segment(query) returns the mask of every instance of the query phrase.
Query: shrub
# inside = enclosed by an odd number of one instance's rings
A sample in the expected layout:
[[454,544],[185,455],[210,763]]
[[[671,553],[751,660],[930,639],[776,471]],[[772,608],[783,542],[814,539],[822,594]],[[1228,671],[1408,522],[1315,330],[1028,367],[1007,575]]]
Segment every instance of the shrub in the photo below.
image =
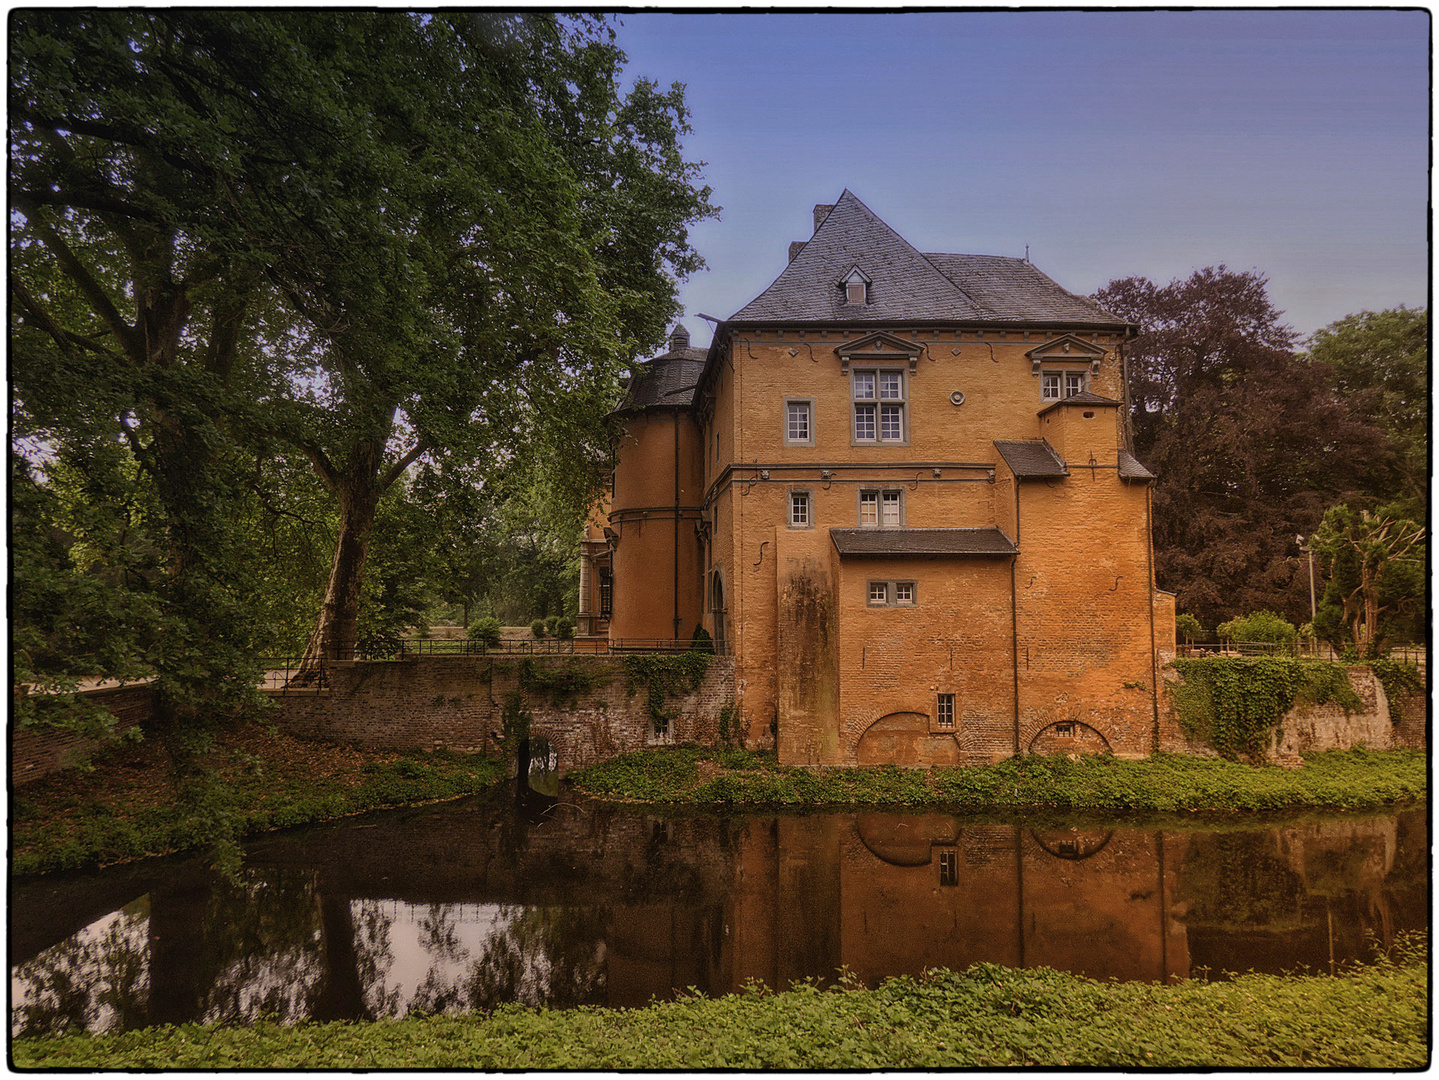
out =
[[1262,610],[1237,617],[1219,625],[1215,630],[1221,641],[1228,642],[1292,644],[1297,640],[1298,632],[1295,626],[1275,613],[1266,610]]
[[545,620],[537,618],[531,622],[530,627],[532,635],[535,639],[543,639],[546,635],[546,627]]
[[501,636],[501,626],[498,618],[488,617],[477,620],[468,627],[467,635],[469,639],[485,648],[494,648],[500,644]]
[[697,625],[691,638],[691,652],[711,653],[715,652],[712,638],[702,625]]
[[555,615],[550,615],[544,619],[545,632],[552,637],[558,636],[557,631],[559,617]]
[[557,619],[554,632],[556,637],[562,640],[569,640],[575,638],[576,626],[575,621],[567,617],[562,617]]

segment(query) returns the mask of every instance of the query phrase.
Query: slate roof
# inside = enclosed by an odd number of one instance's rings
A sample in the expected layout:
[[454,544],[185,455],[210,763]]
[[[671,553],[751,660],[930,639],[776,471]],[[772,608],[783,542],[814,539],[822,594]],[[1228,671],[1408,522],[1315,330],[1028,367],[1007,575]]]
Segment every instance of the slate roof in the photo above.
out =
[[994,440],[993,444],[1005,462],[1018,479],[1061,477],[1068,476],[1068,471],[1064,463],[1047,441],[1042,440]]
[[695,390],[704,369],[707,350],[690,346],[688,331],[681,325],[677,325],[672,333],[668,351],[645,362],[634,375],[616,412],[625,413],[656,407],[686,407],[692,404]]
[[841,556],[1007,556],[1016,554],[1017,550],[999,528],[988,528],[847,529],[830,529],[831,539]]
[[[923,254],[913,247],[846,189],[812,236],[768,288],[729,318],[728,322],[833,323],[959,322],[974,323],[1009,323],[1123,328],[1124,321],[1090,301],[1069,293],[1024,260],[995,256]],[[846,304],[840,282],[856,267],[870,280],[867,304]]]
[[1144,466],[1127,450],[1120,449],[1118,453],[1119,475],[1123,480],[1138,480],[1147,481],[1156,479],[1155,475]]
[[1122,402],[1085,391],[1082,391],[1053,402],[1049,405],[1041,409],[1037,415],[1041,416],[1057,407],[1064,405],[1092,405],[1116,407],[1122,406]]

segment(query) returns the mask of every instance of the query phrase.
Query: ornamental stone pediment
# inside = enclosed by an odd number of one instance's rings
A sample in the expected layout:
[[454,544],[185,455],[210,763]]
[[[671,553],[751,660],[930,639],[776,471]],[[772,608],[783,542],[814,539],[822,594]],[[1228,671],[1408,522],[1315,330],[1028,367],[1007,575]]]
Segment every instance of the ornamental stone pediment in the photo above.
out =
[[842,372],[847,373],[852,358],[866,361],[907,359],[911,373],[916,370],[918,358],[924,347],[917,342],[905,340],[893,334],[883,331],[877,331],[851,342],[842,343],[833,350],[840,358]]
[[1066,334],[1040,345],[1026,353],[1032,364],[1032,373],[1038,374],[1044,362],[1061,362],[1073,365],[1086,362],[1090,367],[1091,373],[1098,373],[1100,365],[1108,350],[1070,334]]

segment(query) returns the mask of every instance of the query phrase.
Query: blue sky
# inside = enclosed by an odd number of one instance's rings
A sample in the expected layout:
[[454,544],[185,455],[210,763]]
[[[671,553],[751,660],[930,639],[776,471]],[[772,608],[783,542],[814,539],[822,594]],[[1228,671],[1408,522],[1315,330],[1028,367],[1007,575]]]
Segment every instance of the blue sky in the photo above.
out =
[[697,311],[725,318],[766,287],[784,266],[789,241],[808,238],[813,203],[834,201],[846,186],[920,250],[1024,255],[1073,292],[1089,293],[1114,278],[1140,274],[1162,283],[1215,263],[1267,274],[1274,302],[1305,335],[1353,311],[1427,304],[1430,19],[1424,11],[974,12],[862,14],[625,14],[618,40],[630,57],[629,74],[686,83],[694,131],[685,144],[690,158],[706,161],[705,177],[724,213],[691,233],[710,268],[683,286],[684,320],[698,346],[711,335]]

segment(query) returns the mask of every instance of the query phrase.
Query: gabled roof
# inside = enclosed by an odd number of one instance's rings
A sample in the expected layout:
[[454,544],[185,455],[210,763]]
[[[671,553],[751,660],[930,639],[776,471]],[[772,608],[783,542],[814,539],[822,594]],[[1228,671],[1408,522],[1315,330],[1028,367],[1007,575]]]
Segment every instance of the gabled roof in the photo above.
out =
[[671,335],[669,350],[643,363],[633,376],[616,413],[633,412],[655,407],[687,407],[692,404],[695,390],[704,369],[707,350],[689,346],[689,333],[683,325],[677,325]]
[[998,527],[980,528],[940,528],[896,529],[868,528],[830,529],[830,536],[840,556],[1007,556],[1017,554],[1017,549]]
[[[769,287],[730,318],[729,322],[902,322],[920,320],[983,320],[991,315],[846,189],[809,240]],[[870,280],[867,303],[846,304],[844,291],[836,285],[856,267]]]
[[1032,440],[994,440],[993,445],[1017,479],[1030,479],[1068,476],[1068,468],[1048,442],[1042,439]]
[[[1067,292],[1023,259],[974,255],[924,254],[912,246],[847,190],[771,286],[725,321],[748,323],[890,323],[929,322],[1001,323],[1122,329],[1128,324],[1091,301]],[[869,281],[867,303],[848,304],[838,283],[857,268]]]

